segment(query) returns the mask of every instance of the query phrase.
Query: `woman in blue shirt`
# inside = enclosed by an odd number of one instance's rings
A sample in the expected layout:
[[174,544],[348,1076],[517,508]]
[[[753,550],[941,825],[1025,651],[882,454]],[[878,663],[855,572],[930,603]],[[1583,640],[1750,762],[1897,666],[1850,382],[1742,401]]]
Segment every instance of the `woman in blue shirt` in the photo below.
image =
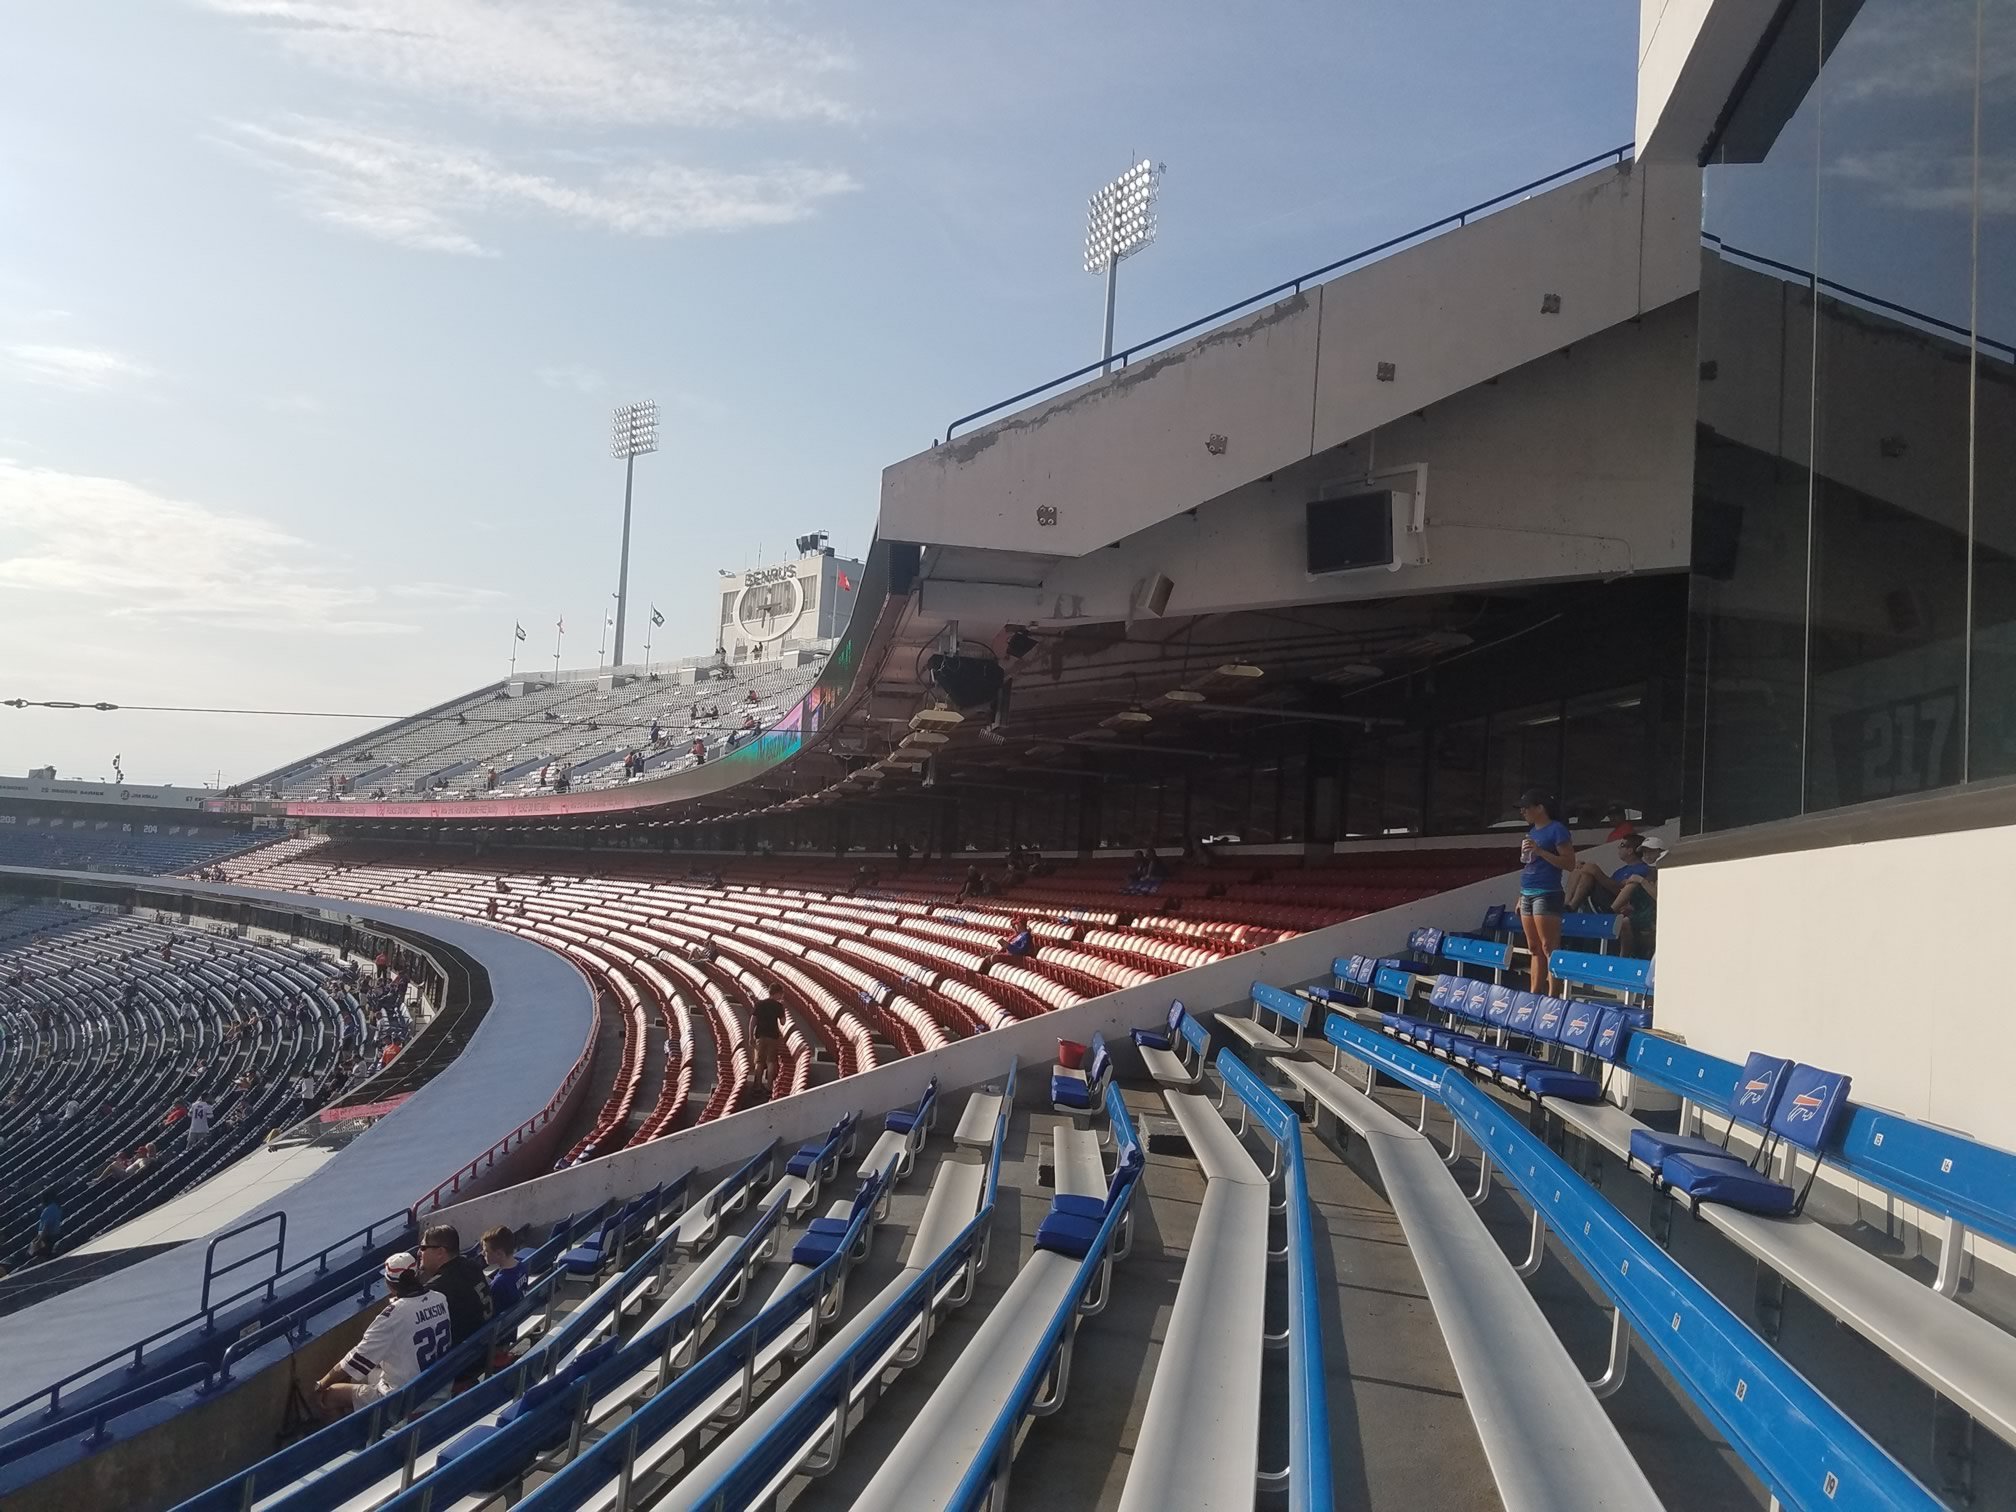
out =
[[1559,945],[1564,907],[1563,876],[1574,871],[1576,864],[1571,832],[1555,816],[1553,799],[1541,789],[1529,789],[1519,799],[1519,809],[1530,828],[1520,847],[1522,864],[1518,913],[1529,952],[1529,986],[1534,993],[1545,992],[1550,954]]

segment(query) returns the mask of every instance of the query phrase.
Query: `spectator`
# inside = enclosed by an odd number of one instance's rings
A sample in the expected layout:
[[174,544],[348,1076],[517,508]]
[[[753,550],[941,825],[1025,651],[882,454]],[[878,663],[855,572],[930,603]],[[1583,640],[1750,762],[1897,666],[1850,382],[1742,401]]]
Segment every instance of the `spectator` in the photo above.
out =
[[954,898],[954,903],[964,902],[972,897],[985,896],[991,892],[991,886],[982,874],[977,865],[969,865],[964,881]]
[[189,1112],[188,1105],[182,1100],[178,1098],[171,1106],[164,1118],[163,1123],[164,1128],[173,1129],[187,1119]]
[[462,1254],[458,1231],[453,1225],[437,1224],[424,1229],[417,1255],[430,1290],[440,1294],[448,1304],[453,1343],[459,1343],[480,1329],[492,1315],[489,1291],[480,1267]]
[[513,1232],[509,1227],[499,1226],[486,1231],[481,1238],[483,1258],[488,1271],[488,1285],[491,1299],[493,1316],[503,1313],[518,1303],[522,1294],[526,1267],[517,1257]]
[[1617,839],[1617,854],[1621,864],[1617,873],[1607,875],[1595,861],[1581,862],[1567,879],[1564,891],[1565,907],[1571,912],[1590,906],[1609,908],[1623,883],[1617,880],[1628,869],[1640,863],[1644,838],[1632,830]]
[[1636,832],[1636,826],[1628,817],[1623,806],[1613,806],[1605,812],[1604,823],[1610,826],[1606,839],[1610,841],[1619,841],[1627,836]]
[[73,1094],[62,1104],[61,1121],[68,1123],[73,1121],[82,1113],[82,1102]]
[[1652,939],[1656,926],[1656,867],[1664,852],[1664,846],[1654,837],[1641,837],[1632,857],[1612,875],[1612,881],[1620,884],[1611,904],[1612,911],[1620,916],[1618,937],[1620,948],[1627,955],[1650,955]]
[[1036,957],[1038,950],[1028,919],[1019,915],[1013,918],[1013,932],[1005,942],[997,958],[1006,961],[1032,960]]
[[356,1345],[319,1380],[314,1391],[314,1403],[321,1416],[335,1418],[408,1385],[452,1346],[452,1321],[447,1298],[429,1292],[420,1260],[410,1252],[390,1256],[382,1270],[387,1292],[386,1306],[369,1323]]
[[753,1028],[754,1074],[758,1082],[767,1089],[782,1066],[784,1047],[783,1031],[784,1007],[774,998],[766,996],[751,1004],[751,1019]]
[[199,1095],[187,1105],[188,1128],[187,1143],[190,1148],[198,1148],[207,1141],[214,1112],[213,1106]]
[[403,1050],[403,1044],[395,1039],[387,1042],[380,1053],[380,1068],[389,1068]]
[[547,787],[550,768],[550,762],[541,766],[537,781],[538,788],[543,789]]
[[131,1173],[133,1162],[131,1152],[120,1151],[115,1153],[98,1175],[97,1180],[102,1183],[115,1182],[125,1177]]
[[60,1242],[64,1218],[59,1192],[53,1189],[45,1193],[34,1237],[36,1243],[42,1247],[44,1259],[53,1255],[56,1245]]
[[1565,905],[1563,876],[1572,874],[1577,866],[1571,832],[1555,816],[1555,801],[1537,787],[1522,794],[1519,801],[1520,814],[1530,828],[1521,845],[1522,870],[1517,908],[1529,952],[1529,988],[1537,994],[1547,990],[1551,952],[1560,945],[1561,917]]
[[704,764],[706,753],[705,739],[697,737],[691,743],[689,753],[696,765]]
[[654,717],[650,727],[649,739],[651,744],[655,746],[661,741],[661,725],[659,719]]

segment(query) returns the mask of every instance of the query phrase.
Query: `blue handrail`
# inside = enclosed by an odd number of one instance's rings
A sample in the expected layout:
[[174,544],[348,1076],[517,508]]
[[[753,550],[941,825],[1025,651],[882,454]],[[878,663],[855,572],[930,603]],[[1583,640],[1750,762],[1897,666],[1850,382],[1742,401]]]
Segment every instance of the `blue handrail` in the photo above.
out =
[[[279,1299],[282,1281],[313,1266],[317,1275],[328,1273],[332,1254],[361,1238],[364,1242],[353,1267],[375,1254],[377,1230],[389,1224],[398,1224],[402,1235],[412,1226],[411,1210],[402,1209],[340,1238],[290,1266],[227,1297],[207,1302],[198,1312],[155,1331],[116,1352],[72,1372],[0,1410],[0,1424],[47,1399],[42,1416],[51,1420],[65,1413],[64,1391],[78,1382],[91,1382],[109,1368],[126,1361],[126,1376],[141,1376],[148,1368],[146,1353],[149,1347],[196,1330],[195,1336],[181,1342],[195,1345],[194,1352],[202,1361],[223,1353],[230,1341],[222,1338],[248,1319],[233,1319],[233,1328],[219,1332],[218,1322],[225,1309],[263,1289],[268,1306]],[[11,1439],[0,1446],[0,1463],[16,1457]],[[134,1386],[115,1393],[131,1406],[138,1405]],[[90,1414],[95,1403],[89,1401],[70,1410],[74,1418]],[[178,1375],[187,1368],[186,1363],[166,1366]],[[157,1394],[174,1388],[156,1384]]]
[[[277,1211],[249,1220],[214,1236],[206,1246],[200,1308],[206,1315],[210,1313],[212,1283],[215,1279],[270,1255],[274,1262],[274,1278],[284,1270],[284,1258],[287,1216],[284,1210]],[[221,1267],[215,1265],[215,1255],[219,1246],[228,1240],[250,1232],[268,1224],[277,1224],[277,1234],[270,1245],[252,1251]]]
[[1486,1153],[1632,1325],[1641,1343],[1684,1387],[1783,1506],[1814,1512],[1885,1512],[1944,1504],[1694,1278],[1492,1097],[1445,1064],[1337,1015],[1329,1018],[1324,1035],[1341,1050],[1382,1068],[1405,1066],[1409,1083],[1437,1098]]
[[1286,1471],[1289,1512],[1329,1512],[1333,1502],[1325,1364],[1314,1235],[1299,1117],[1227,1047],[1219,1050],[1215,1063],[1222,1081],[1283,1150],[1287,1232],[1289,1395],[1289,1461]]
[[[1526,194],[1601,165],[1620,162],[1633,153],[1635,144],[1626,143],[1329,263],[1114,353],[1109,362],[1125,367],[1132,358],[1251,307],[1291,293],[1300,293],[1304,286],[1417,239],[1467,224],[1469,219]],[[950,422],[945,432],[946,443],[961,426],[1011,408],[1051,390],[1106,370],[1109,358],[1090,363]]]
[[1094,1279],[1137,1190],[1142,1161],[1140,1145],[1117,1084],[1108,1083],[1105,1104],[1119,1156],[1105,1217],[1065,1296],[1060,1300],[1047,1328],[949,1502],[947,1512],[968,1512],[986,1505],[991,1487],[1013,1459],[1021,1422],[1052,1369],[1052,1363],[1086,1291]]
[[[694,1411],[702,1401],[736,1377],[753,1378],[755,1357],[765,1346],[795,1327],[807,1312],[822,1306],[827,1286],[835,1281],[874,1213],[883,1178],[879,1172],[863,1182],[863,1195],[837,1248],[793,1288],[720,1343],[518,1504],[542,1512],[582,1505],[623,1473],[640,1447],[647,1446]],[[383,1507],[382,1512],[412,1512],[497,1483],[525,1457],[525,1450],[551,1435],[551,1425],[572,1408],[564,1397],[512,1425],[513,1438],[503,1434],[416,1484]],[[637,1345],[633,1343],[596,1374],[617,1380],[637,1367],[629,1361]],[[781,1211],[781,1199],[765,1212]]]
[[[673,1340],[692,1336],[709,1309],[742,1280],[741,1273],[781,1220],[786,1200],[781,1195],[765,1207],[749,1234],[736,1241],[733,1258],[694,1299],[668,1320],[632,1338],[580,1379],[577,1390],[566,1391],[487,1438],[482,1446],[417,1479],[380,1507],[382,1512],[406,1512],[451,1502],[495,1482],[501,1467],[530,1457],[536,1447],[551,1440],[555,1426],[577,1410],[577,1397],[583,1392],[592,1395],[670,1353]],[[385,1454],[386,1446],[402,1444],[403,1433],[391,1435],[297,1493],[301,1512],[328,1504],[330,1491],[352,1496],[409,1461],[403,1448]],[[425,1442],[438,1443],[496,1407],[522,1394],[522,1386],[499,1397],[487,1398],[485,1406],[471,1415],[456,1411],[438,1434],[430,1432]],[[418,1421],[424,1428],[489,1386],[486,1382]],[[654,1401],[677,1393],[707,1363],[705,1359],[685,1372]],[[277,1503],[273,1512],[296,1512],[292,1500]],[[794,1299],[812,1282],[810,1278],[792,1293]]]

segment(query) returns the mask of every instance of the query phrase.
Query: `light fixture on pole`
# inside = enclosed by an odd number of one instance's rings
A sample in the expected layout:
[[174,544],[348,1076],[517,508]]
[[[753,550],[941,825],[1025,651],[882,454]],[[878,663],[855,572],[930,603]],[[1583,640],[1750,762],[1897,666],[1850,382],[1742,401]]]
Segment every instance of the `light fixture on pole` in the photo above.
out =
[[1155,203],[1163,166],[1143,159],[1094,194],[1089,201],[1085,249],[1085,270],[1105,276],[1105,300],[1102,371],[1111,371],[1118,262],[1153,243],[1157,228]]
[[625,461],[625,495],[613,653],[613,665],[621,666],[623,658],[625,612],[627,604],[627,573],[631,528],[632,483],[635,457],[657,451],[657,414],[655,401],[648,400],[616,408],[613,413],[612,455]]

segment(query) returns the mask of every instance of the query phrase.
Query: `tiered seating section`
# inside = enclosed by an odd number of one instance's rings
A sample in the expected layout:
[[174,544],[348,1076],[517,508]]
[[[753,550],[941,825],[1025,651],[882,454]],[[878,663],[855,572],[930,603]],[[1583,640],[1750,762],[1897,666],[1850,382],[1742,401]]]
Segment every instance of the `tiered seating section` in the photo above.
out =
[[[411,1024],[396,1010],[370,1011],[370,982],[346,979],[337,961],[278,940],[226,935],[153,919],[34,904],[0,910],[0,1258],[25,1268],[45,1200],[54,1194],[63,1213],[53,1257],[60,1257],[223,1170],[277,1128],[287,1127],[341,1093],[347,1075],[369,1075],[380,1043],[407,1038]],[[208,1140],[192,1144],[186,1119],[166,1122],[171,1107],[201,1097],[216,1109]],[[113,1160],[144,1150],[136,1168],[110,1173]]]
[[[498,685],[360,738],[301,764],[247,784],[247,796],[326,800],[333,779],[339,798],[364,799],[382,791],[386,799],[503,796],[538,792],[541,770],[551,779],[561,765],[572,763],[572,790],[607,787],[624,781],[623,756],[642,750],[647,777],[691,767],[694,740],[706,746],[706,760],[718,759],[733,736],[739,744],[747,719],[764,729],[798,704],[820,672],[824,653],[794,650],[779,660],[744,663],[706,681],[681,681],[673,668],[605,691],[592,679],[531,686],[515,697]],[[654,747],[650,737],[656,721],[661,739]],[[500,779],[495,790],[487,786],[493,769]]]
[[152,822],[127,819],[90,819],[13,814],[0,815],[0,865],[152,875],[191,871],[255,851],[279,838],[279,832],[219,828],[179,822]]
[[[524,861],[445,859],[422,851],[289,844],[226,872],[251,885],[384,902],[489,922],[539,940],[573,959],[596,981],[621,1024],[621,1061],[597,1117],[565,1158],[583,1160],[976,1033],[1266,944],[1288,932],[1465,882],[1507,858],[1470,852],[1353,867],[1220,867],[1196,882],[1170,879],[1168,895],[1123,892],[1124,867],[1101,861],[1032,878],[999,894],[955,904],[965,868],[920,862],[849,896],[860,864],[787,859],[727,861],[716,871],[649,857],[553,855],[551,872],[527,874]],[[747,1009],[765,995],[786,1005],[786,1056],[770,1086],[755,1086]],[[1034,957],[1008,957],[1003,950],[1025,909],[1038,945]]]
[[[1117,1047],[1094,1035],[1076,1065],[1004,1067],[1000,1081],[883,1109],[855,1106],[803,1144],[757,1148],[522,1237],[533,1280],[525,1300],[381,1406],[308,1435],[184,1503],[184,1512],[229,1508],[747,1508],[972,1508],[1011,1504],[1140,1512],[1172,1506],[1249,1509],[1271,1493],[1307,1512],[1357,1504],[1567,1509],[1760,1504],[1857,1509],[1996,1504],[2016,1441],[2016,1338],[1964,1297],[1967,1236],[2016,1241],[2016,1156],[1847,1100],[1845,1076],[1758,1057],[1739,1067],[1659,1034],[1651,962],[1564,949],[1545,964],[1555,993],[1523,993],[1509,941],[1479,932],[1415,931],[1386,956],[1339,958],[1321,984],[1253,983],[1241,1007],[1200,1015],[1176,1003]],[[1950,1226],[1931,1283],[1814,1216],[1679,1188],[1671,1161],[1685,1155],[1796,1178],[1819,1161]],[[1926,1394],[1929,1437],[1891,1410],[1868,1420],[1779,1340],[1788,1286],[1870,1342]],[[824,909],[870,903],[696,884],[643,910],[678,952],[721,907],[743,937],[876,945],[905,932],[841,935]],[[589,915],[617,914],[638,878],[606,878],[579,898],[561,940],[605,962],[612,949]],[[1773,1287],[1695,1273],[1700,1240],[1677,1231],[1676,1214],[1779,1280]],[[1610,1348],[1591,1378],[1561,1333],[1593,1300],[1610,1310]],[[691,991],[758,968],[722,955],[675,976]],[[479,907],[497,878],[470,872],[445,901]],[[1657,1088],[1684,1097],[1679,1123],[1633,1106]],[[1523,1260],[1490,1229],[1515,1214],[1528,1236]],[[1574,1285],[1526,1286],[1548,1264],[1574,1268]],[[1397,1236],[1411,1271],[1376,1278]],[[1586,1013],[1610,1025],[1608,1039],[1568,1028]],[[1657,1182],[1616,1176],[1633,1157]]]

